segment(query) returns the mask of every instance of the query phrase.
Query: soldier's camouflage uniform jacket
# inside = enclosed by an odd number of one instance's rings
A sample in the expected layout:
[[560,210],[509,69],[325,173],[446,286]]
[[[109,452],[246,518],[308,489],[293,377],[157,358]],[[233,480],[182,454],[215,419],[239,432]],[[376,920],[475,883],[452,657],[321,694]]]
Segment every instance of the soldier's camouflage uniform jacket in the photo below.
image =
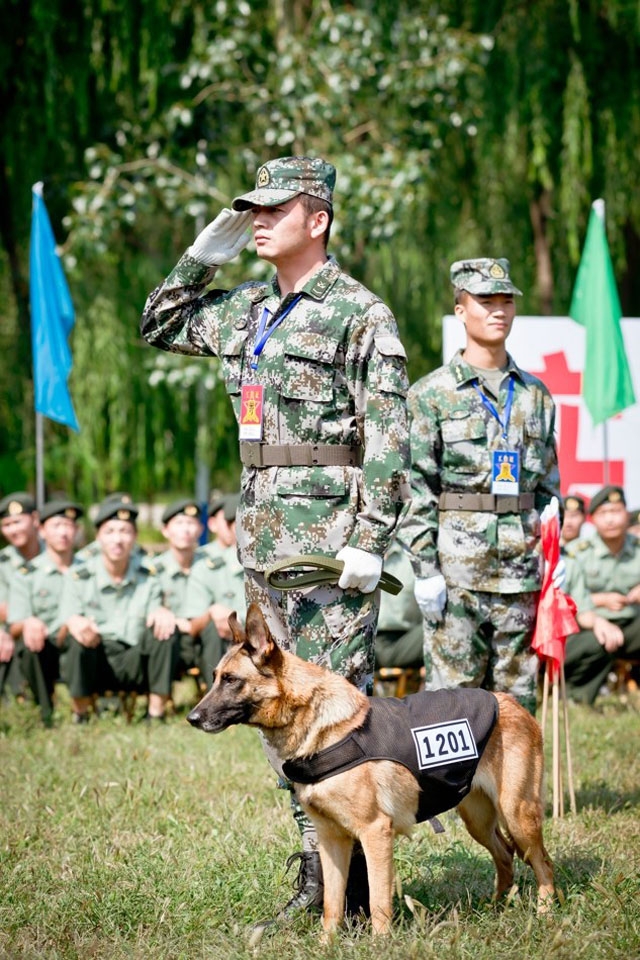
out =
[[[411,422],[412,482],[413,501],[409,515],[401,527],[400,538],[413,554],[416,577],[425,578],[441,573],[447,582],[474,591],[494,593],[514,593],[540,590],[542,563],[539,539],[539,513],[554,496],[560,497],[555,431],[555,407],[549,392],[539,379],[521,370],[510,357],[501,385],[498,411],[503,414],[509,375],[516,379],[507,441],[503,443],[499,423],[485,408],[473,384],[478,373],[462,359],[461,350],[448,363],[412,385],[408,399]],[[450,510],[439,512],[438,503],[441,492],[491,493],[491,453],[502,446],[520,451],[520,493],[535,493],[535,509],[509,514]]]
[[312,466],[244,467],[237,525],[239,556],[243,566],[260,572],[277,559],[313,552],[333,555],[345,545],[383,555],[409,493],[409,454],[406,403],[407,388],[406,359],[393,315],[381,300],[343,272],[335,260],[330,260],[304,285],[301,298],[267,341],[255,372],[249,367],[260,319],[265,305],[272,315],[287,308],[294,295],[281,299],[277,282],[248,282],[230,291],[206,291],[217,269],[196,262],[187,252],[163,284],[149,296],[142,318],[141,333],[150,344],[174,352],[219,357],[227,390],[238,421],[241,413],[241,389],[244,384],[260,384],[264,386],[263,442],[268,445],[321,444],[359,445],[363,452],[362,466]]

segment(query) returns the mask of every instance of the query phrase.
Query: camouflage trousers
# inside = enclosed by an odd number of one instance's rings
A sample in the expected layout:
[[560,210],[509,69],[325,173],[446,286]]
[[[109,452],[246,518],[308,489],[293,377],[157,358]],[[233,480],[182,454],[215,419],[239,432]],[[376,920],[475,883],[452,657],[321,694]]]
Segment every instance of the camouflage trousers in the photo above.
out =
[[424,621],[424,646],[426,677],[425,688],[432,690],[457,687],[481,687],[487,690],[510,693],[534,716],[536,705],[537,656],[529,650],[535,623],[539,592],[504,594],[471,591],[448,585],[446,605],[442,621],[438,623]]
[[[333,585],[323,585],[302,590],[276,591],[268,585],[262,573],[245,568],[245,591],[247,603],[255,602],[260,606],[270,631],[280,647],[308,661],[321,664],[345,677],[364,692],[371,694],[374,668],[374,641],[379,612],[380,592],[365,594],[355,591],[345,591]],[[278,786],[290,790],[293,815],[301,835],[303,848],[307,852],[317,850],[317,837],[313,826],[296,799],[292,784],[283,777],[281,765],[272,750],[263,742],[267,758],[279,777]]]
[[380,593],[363,594],[356,591],[344,591],[335,585],[321,585],[300,590],[276,591],[267,584],[263,573],[245,568],[245,592],[247,603],[255,602],[260,606],[270,631],[280,647],[308,661],[320,664],[345,677],[365,692],[371,692],[374,667],[374,641],[379,611]]

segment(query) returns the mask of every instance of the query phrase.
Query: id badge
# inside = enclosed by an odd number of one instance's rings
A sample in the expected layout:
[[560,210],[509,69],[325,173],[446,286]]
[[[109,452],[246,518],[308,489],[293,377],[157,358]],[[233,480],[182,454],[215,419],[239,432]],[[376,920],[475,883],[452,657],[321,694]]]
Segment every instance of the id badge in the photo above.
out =
[[496,494],[519,495],[520,460],[519,451],[509,450],[497,450],[492,452],[492,480],[491,493]]
[[257,384],[243,384],[241,390],[241,409],[239,427],[239,439],[243,441],[252,440],[258,441],[262,440],[263,430],[263,400],[264,386]]

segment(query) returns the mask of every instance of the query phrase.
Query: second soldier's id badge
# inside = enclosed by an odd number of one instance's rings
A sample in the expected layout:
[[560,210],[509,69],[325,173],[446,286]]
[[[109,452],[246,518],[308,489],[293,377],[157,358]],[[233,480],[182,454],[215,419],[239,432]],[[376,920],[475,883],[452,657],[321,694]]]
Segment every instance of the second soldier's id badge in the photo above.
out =
[[491,490],[492,494],[513,495],[517,496],[519,492],[520,456],[519,451],[509,450],[494,450],[492,454],[492,483]]
[[263,432],[263,400],[264,386],[259,384],[243,384],[241,390],[241,406],[239,426],[239,437],[240,441],[262,440]]

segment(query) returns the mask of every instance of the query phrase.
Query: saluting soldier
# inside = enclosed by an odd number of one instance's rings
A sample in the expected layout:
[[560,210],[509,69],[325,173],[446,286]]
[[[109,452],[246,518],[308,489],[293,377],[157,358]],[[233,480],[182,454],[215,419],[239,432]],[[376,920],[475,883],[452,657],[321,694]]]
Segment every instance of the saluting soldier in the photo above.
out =
[[568,694],[572,699],[592,704],[605,681],[615,659],[632,659],[640,657],[640,542],[627,528],[628,521],[624,491],[620,486],[606,485],[594,495],[589,506],[590,519],[595,529],[594,536],[570,543],[567,549],[568,559],[567,592],[573,596],[577,606],[577,620],[582,632],[568,637],[566,647],[565,672]]
[[[371,686],[374,664],[374,640],[382,559],[408,497],[409,454],[406,409],[406,357],[391,310],[374,294],[348,276],[326,252],[333,214],[334,166],[319,158],[292,156],[267,161],[257,172],[255,189],[237,198],[203,230],[165,281],[148,297],[141,323],[142,336],[152,345],[175,352],[218,357],[238,424],[243,471],[237,525],[239,557],[245,572],[246,598],[260,605],[273,635],[286,649],[338,671],[359,687]],[[276,561],[313,553],[336,556],[345,563],[338,583],[277,594],[266,583],[265,570]],[[296,892],[279,916],[318,905],[323,901],[316,833],[299,809],[295,811],[304,836]],[[251,225],[257,255],[275,266],[276,273],[269,282],[251,280],[231,290],[209,289],[219,266],[235,257],[247,245]]]
[[455,313],[465,326],[466,344],[449,362],[411,386],[410,398],[413,506],[399,536],[414,556],[415,596],[425,618],[425,646],[426,690],[467,686],[510,692],[533,714],[536,708],[536,656],[529,650],[535,622],[543,565],[539,536],[541,512],[560,491],[555,435],[555,407],[548,390],[540,380],[520,369],[505,348],[515,315],[515,296],[521,293],[511,280],[507,259],[484,258],[454,262],[449,271],[455,294]]
[[34,498],[28,493],[20,491],[9,494],[0,500],[0,532],[7,542],[7,546],[0,550],[0,697],[7,682],[15,696],[20,696],[24,688],[24,682],[18,661],[14,659],[15,641],[7,627],[7,620],[9,600],[16,571],[27,561],[31,560],[43,550],[44,546],[38,535],[38,515]]
[[195,569],[208,558],[204,548],[199,546],[199,540],[204,529],[200,517],[201,512],[198,502],[192,498],[182,498],[167,505],[162,515],[162,533],[169,545],[167,550],[154,558],[151,562],[160,581],[163,597],[163,604],[176,616],[176,624],[180,635],[178,672],[197,666],[202,673],[203,667],[201,655],[202,645],[202,633],[208,625],[210,618],[205,610],[202,617],[190,620],[185,603],[189,585]]
[[74,545],[78,529],[78,522],[84,512],[80,505],[68,499],[56,499],[45,504],[39,514],[39,530],[45,545],[45,550],[19,568],[14,579],[9,605],[8,618],[11,634],[18,643],[17,654],[22,672],[40,709],[42,721],[47,726],[51,726],[54,706],[53,697],[55,683],[59,676],[60,650],[63,644],[65,631],[61,627],[59,611],[65,575],[75,564]]
[[132,691],[148,694],[148,718],[162,720],[169,695],[178,652],[175,616],[163,606],[161,584],[152,567],[137,561],[134,556],[137,508],[130,502],[105,501],[100,506],[95,520],[96,539],[100,546],[100,554],[85,561],[66,578],[61,604],[61,620],[68,629],[65,675],[71,696],[75,723],[86,723],[94,695],[110,690]]
[[214,499],[209,506],[209,530],[215,534],[215,539],[206,545],[204,561],[194,566],[186,591],[184,608],[185,616],[192,619],[192,624],[199,624],[203,615],[208,618],[208,624],[202,632],[201,672],[208,685],[211,681],[213,672],[225,648],[225,644],[232,639],[228,618],[234,610],[242,622],[246,615],[246,605],[244,585],[244,570],[237,556],[237,542],[235,528],[239,495],[229,494]]

